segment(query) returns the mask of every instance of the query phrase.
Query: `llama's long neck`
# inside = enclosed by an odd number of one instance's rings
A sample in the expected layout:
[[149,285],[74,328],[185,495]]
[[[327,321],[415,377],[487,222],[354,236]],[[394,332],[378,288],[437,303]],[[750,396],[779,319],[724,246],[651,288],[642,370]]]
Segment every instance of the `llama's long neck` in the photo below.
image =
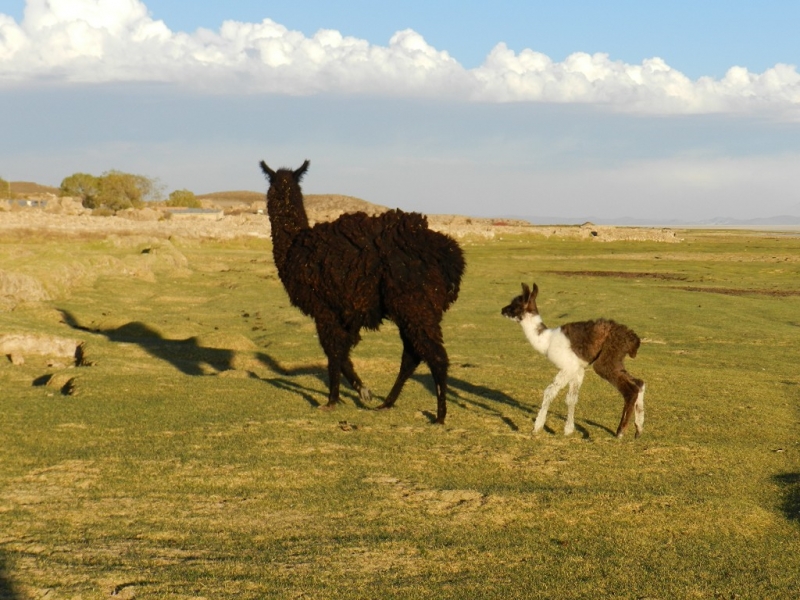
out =
[[275,189],[270,189],[267,200],[267,207],[270,220],[273,245],[273,258],[283,281],[284,269],[289,249],[297,235],[302,231],[309,229],[309,224],[303,203],[303,198],[299,188],[292,186],[282,186]]
[[549,329],[545,326],[541,317],[539,314],[526,313],[520,322],[524,333],[526,337],[535,350],[542,354],[546,354],[550,346],[552,337],[553,330]]

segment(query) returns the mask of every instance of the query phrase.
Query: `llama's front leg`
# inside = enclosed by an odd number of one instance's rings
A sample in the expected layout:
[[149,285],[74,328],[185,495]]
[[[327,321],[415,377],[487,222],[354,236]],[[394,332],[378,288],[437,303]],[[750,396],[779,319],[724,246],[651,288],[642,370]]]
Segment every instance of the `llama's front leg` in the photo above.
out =
[[348,360],[349,347],[346,333],[342,329],[328,321],[324,321],[320,319],[317,323],[318,338],[328,359],[328,370],[329,394],[327,404],[321,407],[326,410],[330,410],[340,403],[340,380],[345,361]]
[[565,371],[560,371],[556,376],[553,381],[545,390],[543,396],[542,404],[534,423],[534,433],[540,432],[543,428],[546,421],[547,413],[552,400],[556,397],[562,388],[567,385],[570,379],[569,374]]
[[410,345],[404,341],[404,348],[402,356],[400,369],[396,380],[392,388],[383,403],[376,408],[381,409],[387,409],[393,406],[400,394],[404,385],[408,379],[414,372],[421,361],[419,357],[414,352]]
[[329,388],[328,402],[319,408],[325,410],[332,410],[337,404],[341,403],[340,395],[339,394],[340,386],[341,368],[338,363],[333,360],[329,356],[328,366]]
[[564,435],[571,435],[574,431],[574,415],[576,406],[578,401],[579,391],[583,381],[584,372],[579,370],[569,382],[569,388],[566,397],[566,403],[568,411],[567,418],[564,430]]

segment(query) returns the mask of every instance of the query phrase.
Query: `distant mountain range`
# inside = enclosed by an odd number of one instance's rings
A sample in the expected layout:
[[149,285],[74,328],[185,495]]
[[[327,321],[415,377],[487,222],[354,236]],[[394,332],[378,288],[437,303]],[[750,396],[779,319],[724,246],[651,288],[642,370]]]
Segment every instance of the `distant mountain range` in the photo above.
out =
[[[678,219],[649,219],[622,217],[609,219],[590,216],[583,218],[517,215],[498,215],[492,218],[520,220],[526,221],[534,225],[580,225],[588,222],[598,225],[652,227],[793,227],[800,226],[800,215],[781,215],[769,217],[748,219],[738,219],[727,217],[718,217],[693,221]],[[360,199],[337,195],[306,195],[311,204],[320,204],[320,208],[334,208],[327,206],[333,202],[349,202],[347,208],[336,206],[339,210],[364,210],[370,214],[382,211],[385,207],[374,205]],[[197,195],[199,199],[218,205],[264,202],[264,192],[238,191]],[[4,192],[9,191],[17,197],[35,196],[45,194],[59,195],[59,188],[28,182],[14,181],[9,183],[9,190],[0,190],[0,200]],[[788,207],[789,211],[800,213],[800,203]]]
[[623,217],[613,219],[592,217],[582,218],[577,218],[542,216],[532,216],[506,215],[505,218],[523,219],[535,225],[578,225],[588,222],[599,225],[634,226],[659,227],[696,227],[701,226],[718,227],[722,226],[739,227],[767,227],[800,226],[800,216],[788,215],[782,215],[770,217],[747,219],[738,219],[727,217],[718,217],[693,221],[677,219],[646,219]]

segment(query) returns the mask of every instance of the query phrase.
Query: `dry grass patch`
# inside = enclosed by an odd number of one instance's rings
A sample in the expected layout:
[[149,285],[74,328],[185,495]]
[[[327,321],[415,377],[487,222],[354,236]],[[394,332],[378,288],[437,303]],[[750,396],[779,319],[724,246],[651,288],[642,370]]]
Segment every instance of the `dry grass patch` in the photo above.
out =
[[[53,238],[34,244],[0,242],[15,248],[16,263],[0,252],[0,268],[40,278],[35,262],[87,274],[48,300],[22,303],[12,312],[0,312],[0,331],[82,340],[91,368],[50,368],[45,357],[0,364],[3,442],[0,457],[0,590],[12,597],[295,598],[510,598],[534,595],[563,598],[792,598],[797,596],[800,447],[796,298],[790,295],[695,294],[659,276],[569,276],[555,271],[675,275],[698,287],[792,291],[800,274],[793,260],[765,270],[765,263],[798,252],[796,239],[770,241],[742,235],[706,237],[695,231],[679,253],[664,253],[657,243],[623,242],[604,244],[520,236],[467,245],[468,270],[459,300],[444,318],[444,337],[451,360],[448,423],[443,428],[429,424],[435,404],[429,372],[423,364],[391,411],[371,411],[344,385],[344,404],[329,412],[316,409],[327,397],[325,362],[312,323],[290,305],[278,280],[267,277],[270,244],[258,241],[176,243],[187,263],[165,260],[149,281],[109,273],[118,267],[149,266],[142,246]],[[587,374],[576,416],[577,433],[566,439],[560,431],[566,412],[562,398],[553,403],[549,430],[533,437],[532,422],[553,370],[498,311],[526,280],[551,290],[548,312],[555,323],[604,316],[629,323],[646,341],[632,366],[648,383],[645,430],[640,440],[613,438],[621,402],[602,380]],[[394,327],[387,323],[380,332],[367,332],[354,354],[355,365],[377,399],[388,391],[399,368],[401,345]],[[78,394],[67,396],[32,381],[45,376],[76,377]],[[753,261],[719,262],[717,257],[747,254]],[[206,269],[213,261],[231,268]]]

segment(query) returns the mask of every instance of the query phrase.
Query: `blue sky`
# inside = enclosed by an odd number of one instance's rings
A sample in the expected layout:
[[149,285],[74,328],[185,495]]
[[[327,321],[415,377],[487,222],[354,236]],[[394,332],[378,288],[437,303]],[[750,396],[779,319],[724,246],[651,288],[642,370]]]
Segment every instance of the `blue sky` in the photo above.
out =
[[[642,0],[574,1],[483,1],[331,2],[313,1],[272,3],[266,13],[270,18],[310,36],[320,29],[327,28],[384,45],[397,30],[410,28],[420,33],[431,46],[447,51],[464,66],[471,68],[479,65],[500,40],[516,51],[531,48],[560,61],[576,51],[591,53],[602,52],[629,63],[637,63],[654,56],[659,56],[691,78],[706,76],[722,77],[731,66],[738,65],[759,72],[797,56],[800,49],[796,37],[796,25],[800,20],[800,4],[784,0],[759,2],[734,0],[724,2],[675,0],[664,2]],[[265,15],[265,3],[257,0],[239,0],[227,4],[207,2],[190,11],[185,9],[186,2],[171,0],[152,0],[147,3],[156,18],[163,19],[170,27],[188,31],[203,27],[215,29],[225,19],[259,22]]]
[[793,26],[800,21],[800,3],[778,2],[388,2],[219,3],[164,0],[0,0],[0,125],[7,143],[0,145],[0,177],[57,185],[68,174],[118,169],[158,178],[168,190],[186,188],[197,192],[265,188],[256,163],[263,157],[273,167],[311,162],[305,192],[351,194],[380,204],[434,213],[695,220],[720,216],[747,218],[800,213],[800,187],[795,176],[800,156],[800,45]]

